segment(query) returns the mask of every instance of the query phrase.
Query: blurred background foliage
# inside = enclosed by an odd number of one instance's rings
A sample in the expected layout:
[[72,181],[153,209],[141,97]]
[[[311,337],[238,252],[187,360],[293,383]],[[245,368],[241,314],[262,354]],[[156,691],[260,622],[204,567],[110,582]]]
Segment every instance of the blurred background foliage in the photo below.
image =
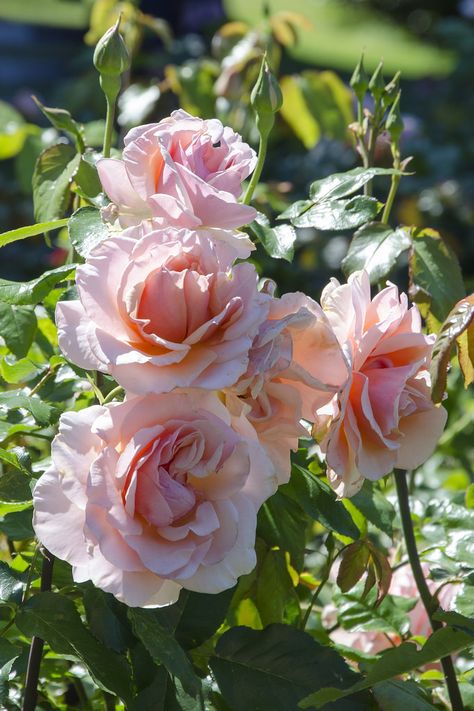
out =
[[[172,3],[149,0],[2,0],[0,7],[0,216],[3,231],[32,223],[31,177],[38,153],[59,139],[31,98],[35,94],[45,105],[66,107],[76,119],[84,123],[89,145],[100,147],[103,130],[103,100],[91,59],[94,43],[122,12],[122,30],[135,58],[120,101],[117,144],[131,125],[161,119],[179,105],[200,117],[218,116],[254,144],[258,141],[248,103],[263,48],[267,47],[273,69],[278,73],[284,95],[284,104],[273,135],[258,201],[278,214],[294,199],[305,197],[310,181],[361,164],[348,126],[354,119],[354,100],[348,85],[349,75],[363,50],[366,68],[371,71],[383,57],[387,82],[398,69],[402,69],[403,157],[412,155],[413,176],[402,181],[393,217],[401,223],[438,228],[457,253],[470,286],[474,248],[474,179],[472,175],[474,100],[469,81],[474,52],[474,0],[294,0],[291,5],[283,0],[176,0]],[[329,273],[337,273],[352,234],[299,229],[294,264],[272,260],[259,251],[257,258],[263,272],[277,279],[283,292],[297,285],[316,297]],[[0,265],[0,275],[11,279],[32,278],[48,265],[56,266],[64,260],[61,241],[48,247],[40,237],[5,248]],[[376,165],[387,166],[392,162],[387,143],[381,136],[376,149]],[[381,180],[380,190],[386,191],[386,181]]]

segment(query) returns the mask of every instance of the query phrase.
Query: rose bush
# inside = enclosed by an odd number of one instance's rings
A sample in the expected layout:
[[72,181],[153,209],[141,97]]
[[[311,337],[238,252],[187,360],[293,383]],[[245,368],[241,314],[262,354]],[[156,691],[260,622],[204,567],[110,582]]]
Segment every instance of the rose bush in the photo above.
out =
[[254,546],[257,510],[276,489],[276,479],[272,465],[246,417],[233,418],[216,395],[198,390],[132,399],[112,406],[96,406],[62,416],[58,435],[53,442],[52,465],[39,480],[34,491],[34,527],[39,538],[53,554],[73,565],[74,578],[77,582],[88,580],[130,606],[154,607],[176,602],[181,587],[197,591],[215,593],[233,586],[239,576],[250,571],[256,563]]
[[138,241],[121,235],[105,241],[93,250],[85,264],[78,267],[76,277],[79,300],[59,303],[56,312],[60,348],[68,358],[79,366],[109,373],[124,387],[134,393],[167,392],[177,387],[223,388],[234,384],[247,368],[249,351],[254,337],[267,314],[269,297],[257,291],[257,273],[249,262],[229,267],[229,245],[188,230],[171,229],[150,233]]
[[364,270],[351,275],[347,284],[342,285],[335,279],[324,289],[321,299],[323,309],[346,356],[351,375],[342,391],[335,396],[329,404],[318,409],[316,413],[314,432],[325,455],[328,467],[328,478],[339,495],[350,496],[360,489],[365,478],[377,480],[395,468],[412,469],[422,464],[434,450],[447,418],[445,408],[434,405],[431,399],[429,365],[435,337],[422,334],[420,314],[416,306],[408,307],[407,297],[391,284],[371,299],[369,276]]
[[110,221],[118,220],[121,228],[129,228],[126,234],[137,237],[157,227],[177,226],[195,229],[206,227],[235,228],[251,222],[257,216],[254,208],[238,203],[242,182],[252,171],[256,162],[255,152],[236,133],[216,119],[204,120],[193,116],[182,110],[178,110],[158,123],[138,127],[131,130],[124,139],[123,159],[105,158],[98,162],[99,176],[105,191],[113,203],[104,213]]

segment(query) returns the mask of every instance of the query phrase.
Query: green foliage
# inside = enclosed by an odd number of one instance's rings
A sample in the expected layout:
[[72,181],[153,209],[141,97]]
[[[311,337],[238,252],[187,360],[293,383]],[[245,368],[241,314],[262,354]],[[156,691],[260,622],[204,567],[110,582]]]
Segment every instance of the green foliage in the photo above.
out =
[[362,226],[355,234],[351,242],[349,250],[342,262],[342,267],[346,275],[363,268],[368,272],[371,283],[375,284],[389,274],[400,254],[411,246],[411,242],[408,232],[403,228],[394,229],[388,225],[374,222]]
[[0,248],[5,246],[10,243],[30,237],[40,235],[56,229],[59,229],[67,225],[68,221],[67,219],[62,219],[60,220],[55,220],[41,223],[41,222],[34,225],[11,230],[0,235]]
[[263,215],[259,215],[257,219],[249,226],[250,230],[256,237],[263,246],[269,256],[278,259],[283,259],[291,263],[294,255],[294,243],[296,239],[296,233],[293,227],[287,224],[282,225],[278,225],[273,228],[270,227],[268,219]]
[[92,249],[109,236],[109,233],[106,226],[101,220],[99,210],[93,207],[82,207],[74,213],[69,220],[68,229],[71,242],[75,249],[82,257],[86,257]]
[[79,165],[80,156],[72,146],[61,142],[44,150],[37,160],[32,182],[35,217],[38,222],[45,222],[59,219],[65,212],[69,199],[70,184]]
[[18,306],[0,302],[0,333],[10,351],[18,358],[24,357],[28,352],[32,343],[37,330],[37,319],[34,311],[31,307],[25,306]]

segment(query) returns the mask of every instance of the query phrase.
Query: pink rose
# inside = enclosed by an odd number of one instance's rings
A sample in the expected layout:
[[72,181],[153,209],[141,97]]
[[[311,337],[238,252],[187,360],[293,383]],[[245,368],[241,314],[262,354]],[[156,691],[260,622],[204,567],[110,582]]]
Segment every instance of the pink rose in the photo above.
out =
[[256,269],[249,263],[241,263],[230,269],[226,245],[213,243],[204,233],[170,229],[150,233],[138,241],[123,236],[103,241],[90,255],[85,264],[78,267],[76,277],[79,300],[59,303],[56,312],[60,347],[69,359],[81,367],[109,373],[125,388],[136,394],[170,391],[177,387],[196,387],[218,389],[233,385],[247,368],[249,349],[261,323],[266,318],[269,296],[258,293]]
[[290,450],[297,450],[299,437],[308,436],[308,432],[300,422],[302,418],[310,419],[317,408],[330,401],[348,379],[348,369],[339,344],[322,309],[313,300],[301,293],[288,293],[279,298],[271,298],[268,318],[262,324],[250,350],[248,369],[227,396],[228,405],[234,411],[245,404],[247,416],[252,423],[274,464],[280,483],[289,481],[291,469]]
[[239,576],[250,571],[256,563],[254,548],[257,512],[262,503],[275,492],[276,484],[272,465],[258,441],[254,430],[245,418],[233,419],[216,394],[190,390],[186,392],[136,398],[114,405],[93,407],[63,415],[52,449],[52,465],[39,480],[34,491],[34,528],[39,539],[56,556],[72,564],[76,582],[88,580],[130,606],[154,607],[175,603],[181,587],[200,592],[215,593],[233,586]]
[[256,153],[235,133],[216,119],[204,120],[192,116],[179,109],[158,123],[140,126],[131,130],[124,139],[123,160],[103,159],[97,165],[101,183],[114,206],[105,210],[105,217],[110,220],[117,218],[122,228],[134,227],[133,236],[139,236],[157,227],[171,225],[193,229],[205,227],[235,228],[251,222],[257,216],[254,208],[237,203],[242,191],[241,184],[255,168]]
[[359,490],[365,477],[372,480],[379,479],[394,468],[411,469],[418,467],[431,455],[445,425],[447,414],[444,408],[434,406],[430,397],[429,365],[434,337],[422,335],[420,315],[416,306],[409,308],[406,295],[399,295],[397,286],[390,284],[371,300],[369,277],[365,271],[353,273],[345,286],[333,279],[322,293],[321,304],[346,355],[352,374],[341,393],[337,394],[329,405],[319,408],[316,413],[314,432],[326,457],[330,482],[340,496],[351,496]]

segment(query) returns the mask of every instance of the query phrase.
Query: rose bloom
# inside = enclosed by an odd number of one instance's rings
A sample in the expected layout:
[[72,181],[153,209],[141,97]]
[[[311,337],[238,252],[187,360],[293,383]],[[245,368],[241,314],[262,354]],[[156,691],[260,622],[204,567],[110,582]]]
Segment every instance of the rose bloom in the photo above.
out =
[[122,228],[133,228],[130,233],[137,237],[157,227],[172,225],[194,229],[204,227],[236,228],[252,221],[257,212],[251,207],[237,203],[242,191],[241,184],[255,168],[256,153],[234,132],[216,119],[204,120],[192,116],[182,110],[178,110],[158,123],[143,125],[131,130],[124,139],[123,159],[106,158],[99,161],[97,167],[102,185],[113,204],[105,210],[104,215],[110,222],[117,218]]
[[359,490],[365,477],[375,481],[395,468],[412,469],[422,464],[434,450],[446,421],[447,414],[444,408],[435,406],[430,399],[430,378],[428,370],[435,335],[427,336],[421,332],[421,318],[416,305],[409,308],[406,294],[399,294],[396,286],[390,284],[371,300],[369,277],[364,270],[351,275],[347,284],[342,285],[334,278],[324,290],[321,299],[322,306],[347,358],[351,375],[346,385],[329,404],[316,410],[314,433],[327,460],[329,481],[340,496],[351,496]]
[[66,357],[81,367],[109,373],[125,388],[136,394],[170,391],[176,387],[197,387],[219,389],[234,384],[247,368],[249,349],[261,323],[266,318],[269,297],[258,292],[256,269],[248,262],[229,267],[226,245],[214,243],[203,234],[184,230],[169,229],[150,233],[138,241],[122,236],[104,241],[91,252],[85,264],[78,267],[76,277],[79,300],[59,303],[56,310],[59,344]]
[[239,576],[250,571],[257,563],[254,549],[257,512],[261,504],[275,492],[276,484],[273,468],[252,427],[244,417],[232,418],[216,394],[190,390],[185,392],[133,398],[120,404],[92,407],[62,416],[58,435],[53,442],[51,466],[37,482],[34,492],[34,527],[39,540],[56,556],[71,563],[76,583],[88,580],[130,606],[155,607],[170,604],[177,600],[181,587],[198,592],[216,593],[233,586]]
[[298,449],[298,439],[309,435],[301,422],[302,418],[311,419],[315,410],[329,402],[348,379],[347,365],[338,342],[324,313],[317,303],[302,293],[286,293],[280,298],[271,298],[268,318],[262,323],[250,350],[248,370],[227,393],[227,403],[233,412],[243,408],[256,430],[274,464],[280,484],[289,480],[291,470],[290,451]]
[[[427,638],[432,632],[428,616],[422,602],[419,598],[419,593],[409,565],[404,565],[393,572],[389,593],[395,596],[417,599],[415,606],[408,613],[410,624],[410,633],[412,637],[422,637]],[[385,633],[378,630],[347,630],[339,628],[329,634],[334,643],[358,650],[365,653],[374,655],[392,646],[401,644],[402,640],[400,636],[389,631]],[[438,598],[440,606],[445,610],[449,610],[457,591],[456,583],[441,587]],[[338,611],[335,605],[330,604],[323,607],[322,620],[325,627],[330,628],[336,624]],[[429,566],[423,562],[422,567],[430,591],[433,595],[442,583],[428,579]]]

